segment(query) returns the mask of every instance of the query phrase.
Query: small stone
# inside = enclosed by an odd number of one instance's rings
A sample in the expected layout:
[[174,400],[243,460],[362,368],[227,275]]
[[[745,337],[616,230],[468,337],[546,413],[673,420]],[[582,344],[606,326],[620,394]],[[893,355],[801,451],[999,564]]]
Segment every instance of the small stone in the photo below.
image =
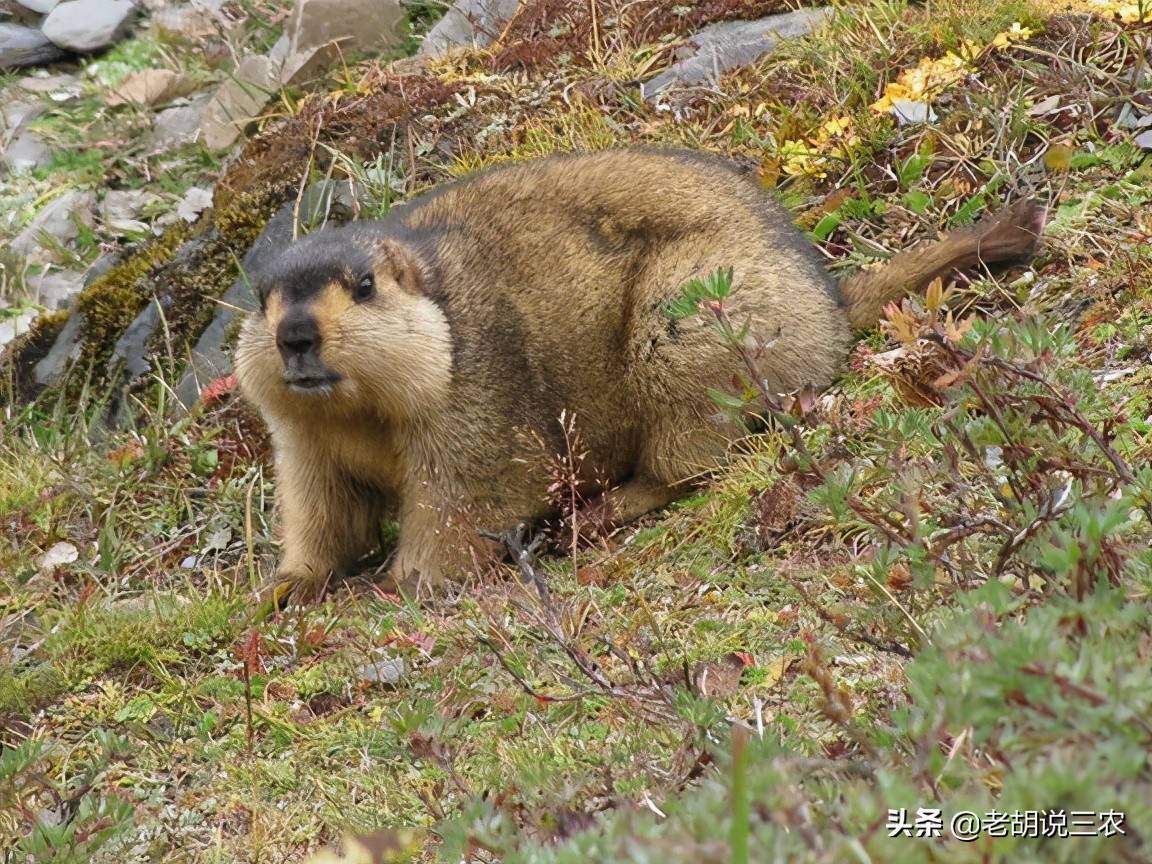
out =
[[357,677],[361,682],[369,684],[381,684],[389,686],[396,686],[408,672],[403,658],[384,655],[378,659],[359,668],[357,672]]
[[41,208],[31,221],[9,244],[9,248],[13,253],[37,260],[43,260],[51,257],[50,252],[41,246],[42,237],[46,235],[62,245],[75,240],[79,233],[78,224],[92,225],[92,208],[95,201],[94,192],[72,189],[60,195]]
[[195,222],[201,212],[211,206],[213,198],[211,190],[203,187],[190,187],[177,208],[177,215],[189,223]]
[[31,75],[20,79],[16,82],[17,86],[26,91],[41,94],[48,94],[55,102],[64,101],[68,98],[74,98],[80,95],[82,89],[79,77],[74,75],[61,74],[57,75]]
[[236,70],[233,77],[222,84],[204,107],[201,118],[203,138],[206,145],[213,150],[228,147],[238,139],[245,128],[270,100],[279,87],[279,70],[266,56],[256,55],[245,58]]
[[284,32],[289,41],[287,56],[308,55],[321,50],[325,64],[335,61],[343,53],[357,49],[378,50],[400,44],[404,37],[402,25],[404,13],[398,0],[297,0]]
[[192,601],[187,597],[170,592],[153,591],[149,593],[110,600],[107,604],[107,608],[130,613],[152,613],[169,611],[190,605]]
[[91,52],[110,45],[123,36],[138,10],[132,0],[66,0],[54,8],[45,19],[42,25],[43,34],[56,45],[69,50],[82,53]]
[[84,275],[73,271],[54,271],[47,274],[25,277],[25,283],[29,293],[38,304],[52,310],[65,309],[73,298],[83,289]]
[[3,121],[3,131],[10,137],[44,113],[46,106],[40,101],[14,101],[6,104],[0,109],[0,115]]
[[153,129],[151,142],[154,149],[158,152],[177,148],[196,141],[200,135],[201,119],[206,99],[200,99],[188,104],[167,108],[157,114],[153,122]]
[[0,158],[13,174],[23,174],[51,163],[51,151],[38,135],[30,130],[25,130],[16,135],[4,148]]
[[179,37],[190,40],[199,40],[217,35],[220,29],[220,25],[216,18],[206,9],[195,6],[178,6],[176,7],[164,7],[154,10],[151,15],[152,26],[162,35]]
[[1026,111],[1027,116],[1038,117],[1054,113],[1059,110],[1062,98],[1058,95],[1052,95],[1037,103]]
[[688,38],[686,48],[678,52],[679,61],[656,77],[642,85],[642,97],[651,103],[664,91],[674,86],[699,85],[714,82],[719,75],[739,67],[750,65],[773,50],[782,39],[807,35],[828,18],[831,10],[827,8],[807,8],[750,21],[729,21],[710,24]]
[[114,190],[107,192],[100,206],[101,219],[106,223],[121,221],[135,220],[146,207],[159,199],[159,195],[144,189],[134,190]]
[[930,104],[921,101],[897,99],[892,102],[891,112],[896,119],[899,125],[916,125],[934,122],[938,119]]
[[78,548],[68,542],[58,542],[48,549],[40,559],[38,563],[40,570],[49,572],[60,566],[78,561],[79,555]]
[[25,310],[12,317],[0,317],[0,351],[6,345],[27,332],[39,314],[36,310]]
[[34,28],[8,23],[0,23],[0,69],[6,69],[32,65],[40,65],[52,62],[64,56],[65,52],[40,31]]

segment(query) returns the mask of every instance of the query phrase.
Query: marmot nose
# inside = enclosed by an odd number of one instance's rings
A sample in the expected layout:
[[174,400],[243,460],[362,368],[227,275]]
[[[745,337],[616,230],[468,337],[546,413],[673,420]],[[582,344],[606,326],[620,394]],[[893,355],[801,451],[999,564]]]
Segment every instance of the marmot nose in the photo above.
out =
[[320,340],[320,334],[315,320],[310,317],[287,318],[280,323],[277,332],[277,344],[284,357],[300,356],[310,353],[318,347]]

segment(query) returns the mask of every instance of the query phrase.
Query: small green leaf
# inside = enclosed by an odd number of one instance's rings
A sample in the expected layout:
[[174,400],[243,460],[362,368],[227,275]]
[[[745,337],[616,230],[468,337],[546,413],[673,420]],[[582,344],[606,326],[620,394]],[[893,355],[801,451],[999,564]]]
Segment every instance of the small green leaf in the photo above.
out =
[[975,221],[976,216],[985,206],[985,197],[983,192],[980,192],[968,199],[948,221],[948,225],[953,228],[966,226]]
[[825,241],[832,233],[842,223],[842,218],[838,212],[834,212],[824,216],[811,231],[811,236],[817,241]]
[[721,407],[730,410],[743,410],[745,406],[744,400],[739,397],[733,395],[710,387],[707,391],[710,398]]
[[921,190],[912,190],[905,193],[902,199],[904,205],[910,210],[918,214],[924,214],[933,201],[932,196]]

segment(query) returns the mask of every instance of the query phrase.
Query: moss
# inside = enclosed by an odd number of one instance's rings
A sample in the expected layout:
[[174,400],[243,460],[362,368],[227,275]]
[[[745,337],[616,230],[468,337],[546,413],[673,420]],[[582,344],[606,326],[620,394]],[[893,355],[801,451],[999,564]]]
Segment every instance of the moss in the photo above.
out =
[[35,366],[51,349],[69,317],[68,311],[62,310],[40,315],[32,324],[28,331],[12,342],[5,351],[0,352],[0,397],[15,402],[25,401],[35,394],[35,384],[32,375]]
[[133,255],[129,256],[81,292],[77,299],[76,310],[85,316],[85,330],[81,359],[84,366],[98,366],[110,356],[116,341],[151,296],[151,277],[160,265],[172,257],[191,232],[188,225],[180,223]]

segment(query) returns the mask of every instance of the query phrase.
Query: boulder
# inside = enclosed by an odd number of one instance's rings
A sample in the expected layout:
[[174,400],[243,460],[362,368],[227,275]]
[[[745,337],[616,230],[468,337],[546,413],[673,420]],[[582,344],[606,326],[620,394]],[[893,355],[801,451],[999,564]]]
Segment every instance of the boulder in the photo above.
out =
[[62,0],[15,0],[23,7],[31,11],[41,15],[45,15],[52,11]]
[[123,36],[138,11],[136,5],[130,0],[66,0],[53,8],[42,24],[43,34],[59,47],[79,53],[91,52],[109,46]]
[[830,8],[808,8],[751,21],[730,21],[710,24],[689,38],[686,45],[677,52],[677,62],[660,74],[642,85],[642,97],[651,104],[669,88],[715,83],[721,74],[739,67],[750,65],[774,49],[781,39],[808,35],[831,15]]
[[65,52],[40,31],[34,28],[8,23],[0,23],[0,69],[6,69],[32,65],[40,65],[52,62],[65,56]]

